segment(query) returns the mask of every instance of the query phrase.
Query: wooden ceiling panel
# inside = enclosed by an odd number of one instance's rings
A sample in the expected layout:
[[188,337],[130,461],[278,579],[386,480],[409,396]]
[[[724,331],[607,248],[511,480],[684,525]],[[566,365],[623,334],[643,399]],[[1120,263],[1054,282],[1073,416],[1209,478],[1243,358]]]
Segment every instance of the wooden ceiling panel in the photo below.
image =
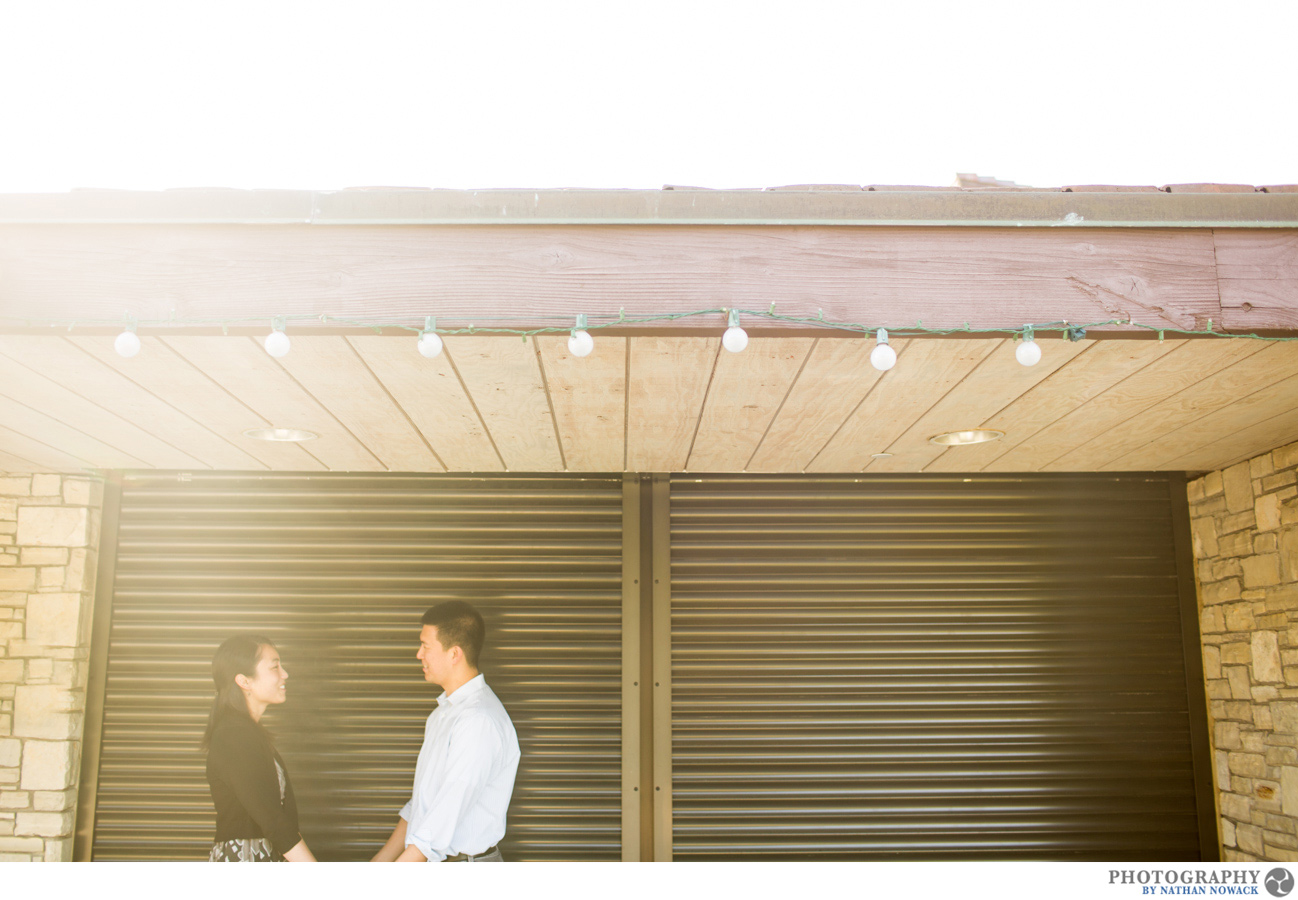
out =
[[319,436],[299,446],[329,469],[337,471],[382,471],[384,466],[264,350],[260,342],[249,337],[215,337],[182,335],[162,338],[168,346],[209,378],[222,385],[230,394],[275,427],[305,429]]
[[[1069,471],[1076,465],[1085,465],[1086,453],[1103,453],[1107,437],[1120,433],[1142,414],[1172,393],[1189,389],[1214,373],[1264,349],[1260,342],[1224,341],[1218,343],[1186,342],[1060,418],[1034,437],[1034,447],[1021,446],[1004,455],[1000,461],[1026,471]],[[1078,451],[1085,444],[1089,450]]]
[[1273,419],[1277,413],[1277,404],[1292,408],[1298,395],[1298,372],[1294,372],[1290,377],[1196,417],[1177,428],[1106,464],[1101,471],[1140,470],[1162,468],[1171,460],[1188,454],[1228,436],[1237,434]]
[[893,456],[870,461],[866,472],[920,472],[947,449],[929,442],[933,436],[951,431],[977,429],[1010,404],[1044,381],[1085,349],[1081,342],[1050,341],[1041,361],[1031,368],[1018,364],[1014,355],[1017,344],[1006,339],[998,344],[987,341],[988,353],[969,376],[939,400],[887,449]]
[[194,422],[90,358],[61,338],[48,337],[32,338],[11,336],[0,337],[0,341],[0,391],[28,407],[37,409],[141,461],[145,467],[170,468],[209,468],[206,464],[157,436],[161,430],[180,421],[171,434],[181,430],[189,445],[212,442],[213,436]]
[[502,471],[504,466],[471,399],[466,392],[446,352],[428,360],[417,354],[415,339],[375,335],[348,336],[350,343],[405,413],[449,471]]
[[1000,341],[982,341],[912,340],[898,357],[895,367],[887,371],[817,457],[808,465],[807,470],[817,472],[859,472],[872,461],[872,454],[885,451],[940,399],[969,375]]
[[685,468],[697,472],[732,472],[745,470],[789,392],[814,342],[811,338],[753,338],[741,353],[722,352],[718,355],[694,444]]
[[961,472],[980,471],[1013,471],[1007,467],[998,467],[999,457],[1025,443],[1032,447],[1036,435],[1060,417],[1085,403],[1174,348],[1174,343],[1105,341],[1101,342],[1084,342],[1084,349],[1046,380],[985,422],[984,427],[1005,432],[1005,437],[997,441],[974,445],[948,447],[925,471]]
[[59,470],[44,465],[40,465],[30,460],[0,450],[0,473],[40,473],[55,472]]
[[[423,359],[409,333],[397,335],[297,335],[288,357],[275,361],[254,338],[192,335],[146,336],[136,358],[119,358],[105,336],[0,335],[0,468],[63,471],[109,468],[408,471],[670,471],[861,472],[1203,470],[1228,464],[1298,439],[1298,343],[1211,339],[1043,341],[1043,362],[1026,369],[1013,360],[1014,343],[1003,338],[917,338],[896,342],[897,367],[880,374],[868,362],[872,339],[755,337],[740,355],[722,351],[718,337],[598,337],[592,356],[570,357],[563,334],[537,338],[450,335],[439,358]],[[933,434],[974,426],[1005,431],[1001,441],[943,450],[927,442]],[[243,429],[269,426],[305,428],[320,437],[302,444],[263,443],[242,436]]]
[[4,422],[7,427],[52,447],[58,447],[96,468],[116,468],[131,469],[145,466],[140,460],[44,414],[0,395],[0,422]]
[[[95,468],[87,461],[76,457],[59,449],[45,444],[25,434],[15,431],[0,424],[0,451],[7,457],[22,460],[28,460],[45,471],[68,472],[78,472]],[[6,471],[19,472],[36,471],[23,468],[14,468]]]
[[671,472],[685,469],[706,397],[713,367],[721,348],[719,340],[682,337],[633,338],[630,345],[627,426],[627,470],[635,472]]
[[[1225,407],[1235,405],[1251,395],[1298,373],[1298,343],[1273,343],[1239,361],[1220,369],[1188,388],[1169,393],[1165,399],[1143,411],[1139,416],[1084,444],[1059,462],[1079,466],[1082,471],[1137,470],[1150,467],[1141,463],[1159,452],[1151,446],[1163,441],[1171,434]],[[1281,401],[1282,393],[1274,390],[1263,395],[1268,401]],[[1285,401],[1283,407],[1273,410],[1273,414],[1291,405]],[[1141,451],[1150,446],[1150,453]],[[1231,432],[1223,431],[1218,438]]]
[[243,432],[252,428],[265,428],[271,424],[177,354],[158,337],[141,337],[141,352],[128,360],[117,354],[110,341],[100,337],[69,337],[72,343],[170,405],[181,410],[230,445],[213,441],[211,452],[216,467],[226,469],[323,470],[324,466],[295,443],[269,442],[246,437]]
[[[874,340],[820,339],[815,343],[801,372],[748,466],[753,472],[802,472],[833,436],[850,414],[873,388],[883,373],[870,365],[869,356],[875,345]],[[891,342],[896,353],[903,353],[908,342],[903,339]]]
[[600,335],[589,355],[580,359],[568,353],[566,336],[538,336],[534,339],[538,347],[564,459],[568,470],[587,472],[620,472],[624,470],[626,453],[626,380],[629,339]]
[[1272,417],[1181,455],[1168,459],[1162,466],[1167,469],[1194,472],[1207,471],[1224,468],[1257,455],[1260,447],[1277,447],[1298,441],[1298,407]]
[[344,336],[306,336],[293,338],[291,352],[279,361],[285,370],[325,408],[376,458],[390,471],[445,471],[444,467],[405,413],[371,371]]
[[534,343],[517,337],[447,336],[444,350],[456,368],[509,472],[556,472],[564,469],[553,418]]

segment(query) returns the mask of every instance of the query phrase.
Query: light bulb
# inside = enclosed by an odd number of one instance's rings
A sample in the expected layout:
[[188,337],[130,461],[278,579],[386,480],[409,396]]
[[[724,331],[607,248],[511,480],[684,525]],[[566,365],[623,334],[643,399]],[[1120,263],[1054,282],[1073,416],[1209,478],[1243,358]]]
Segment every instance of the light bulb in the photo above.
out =
[[1040,361],[1042,354],[1041,348],[1034,340],[1029,337],[1020,343],[1015,351],[1015,355],[1018,362],[1024,366],[1032,366],[1036,364]]
[[114,347],[117,353],[124,358],[131,358],[138,354],[141,348],[141,344],[140,340],[135,332],[128,329],[119,334],[115,340]]
[[433,331],[425,331],[421,333],[417,343],[417,348],[420,355],[426,358],[433,358],[438,356],[442,352],[443,346],[443,342],[439,335]]
[[574,330],[571,334],[568,341],[568,349],[570,354],[576,357],[584,357],[589,355],[593,351],[594,345],[593,339],[587,330]]
[[895,366],[897,359],[896,352],[889,346],[887,331],[879,328],[876,333],[877,343],[870,355],[870,361],[873,367],[880,371],[886,371]]
[[894,350],[887,344],[878,344],[872,351],[870,355],[870,361],[873,367],[881,371],[886,371],[895,366],[897,358]]
[[284,357],[290,351],[290,341],[284,331],[278,329],[273,331],[265,338],[264,345],[267,353],[273,357],[280,358]]
[[735,353],[743,351],[746,347],[748,343],[748,335],[741,327],[735,326],[731,326],[723,335],[722,342],[725,349],[730,352]]

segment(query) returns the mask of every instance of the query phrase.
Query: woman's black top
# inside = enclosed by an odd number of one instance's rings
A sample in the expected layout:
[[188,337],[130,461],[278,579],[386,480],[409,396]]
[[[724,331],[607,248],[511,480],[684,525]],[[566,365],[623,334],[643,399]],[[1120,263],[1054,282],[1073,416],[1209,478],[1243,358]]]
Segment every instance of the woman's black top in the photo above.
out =
[[[217,815],[215,841],[219,843],[228,840],[266,838],[281,856],[301,840],[296,803],[287,770],[264,729],[249,717],[228,711],[218,718],[209,746],[206,773]],[[286,783],[282,802],[276,761],[284,771]]]

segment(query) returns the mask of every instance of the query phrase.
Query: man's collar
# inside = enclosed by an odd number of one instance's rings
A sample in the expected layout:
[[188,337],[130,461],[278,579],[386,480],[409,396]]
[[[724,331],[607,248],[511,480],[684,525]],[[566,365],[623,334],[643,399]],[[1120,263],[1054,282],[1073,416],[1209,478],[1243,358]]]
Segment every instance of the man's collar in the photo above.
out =
[[455,705],[481,691],[485,686],[485,676],[481,672],[448,695],[444,690],[437,699],[438,705],[445,704]]

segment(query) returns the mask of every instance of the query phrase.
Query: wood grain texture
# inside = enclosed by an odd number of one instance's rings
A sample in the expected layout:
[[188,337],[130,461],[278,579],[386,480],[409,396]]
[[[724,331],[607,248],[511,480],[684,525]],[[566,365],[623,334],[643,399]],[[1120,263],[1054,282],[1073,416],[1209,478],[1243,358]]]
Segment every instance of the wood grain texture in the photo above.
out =
[[1128,429],[1141,427],[1140,415],[1171,395],[1190,390],[1207,377],[1264,349],[1260,342],[1230,341],[1187,341],[1061,418],[1034,436],[1034,447],[1021,446],[1001,457],[1000,463],[1012,465],[1026,471],[1089,471],[1103,459],[1109,458],[1106,437],[1119,435]]
[[1173,434],[1206,419],[1219,410],[1235,406],[1253,397],[1278,404],[1272,410],[1272,415],[1288,406],[1287,398],[1270,387],[1298,374],[1298,344],[1270,343],[1262,350],[1200,381],[1194,388],[1171,396],[1143,412],[1138,423],[1104,437],[1103,454],[1097,454],[1094,471],[1114,471],[1138,469],[1140,462],[1151,459],[1159,461],[1181,453],[1199,444],[1184,445],[1179,448],[1168,444]]
[[[818,340],[812,349],[805,365],[748,466],[753,472],[802,472],[874,386],[882,374],[870,364],[869,357],[875,345],[872,339],[854,340]],[[897,354],[904,353],[908,342],[903,339],[890,342]]]
[[1005,437],[997,441],[974,445],[950,447],[924,470],[945,472],[1008,471],[1013,469],[997,467],[998,458],[1026,442],[1031,447],[1037,434],[1066,412],[1075,409],[1174,348],[1175,343],[1086,341],[1081,352],[1035,389],[1031,390],[984,423],[985,427],[1005,432]]
[[897,365],[884,374],[839,430],[807,467],[808,472],[859,472],[872,461],[872,453],[885,451],[942,397],[969,374],[997,343],[988,341],[932,341],[912,340],[898,356]]
[[1245,427],[1229,435],[1199,447],[1187,453],[1167,460],[1163,465],[1167,470],[1197,472],[1221,469],[1258,455],[1260,447],[1280,447],[1298,440],[1298,407]]
[[713,367],[721,349],[719,339],[677,338],[631,338],[630,349],[627,424],[627,471],[670,472],[684,470],[704,404]]
[[344,336],[304,336],[294,338],[291,351],[279,361],[286,371],[324,407],[376,458],[390,471],[428,472],[445,470],[417,430]]
[[751,338],[745,350],[739,353],[724,351],[718,355],[694,443],[687,462],[688,472],[723,472],[744,471],[789,391],[814,341],[809,338]]
[[144,467],[185,469],[209,467],[207,463],[177,447],[208,455],[213,435],[191,420],[58,337],[0,336],[0,392],[30,407],[40,409],[63,422],[141,461]]
[[225,389],[197,370],[156,337],[141,337],[141,352],[129,360],[117,354],[106,338],[72,336],[67,339],[80,349],[202,425],[216,437],[204,451],[214,468],[238,470],[274,469],[279,471],[320,470],[325,467],[295,444],[262,441],[244,436],[243,431],[252,428],[266,427],[271,424],[231,396]]
[[260,341],[249,338],[210,337],[181,335],[162,338],[170,348],[209,378],[222,385],[228,392],[274,427],[299,428],[313,432],[319,436],[298,446],[329,469],[335,471],[383,471],[383,465],[265,351]]
[[[931,326],[1000,326],[1032,321],[1094,322],[1131,316],[1141,323],[1185,327],[1220,315],[1213,235],[1208,230],[951,228],[764,226],[237,226],[68,225],[46,228],[0,227],[0,292],[7,315],[120,318],[124,309],[143,319],[290,315],[375,316],[416,324],[432,310],[446,322],[508,317],[518,323],[553,324],[549,317],[587,313],[593,322],[616,318],[621,307],[631,316],[727,307],[761,310],[774,303],[781,314],[808,316],[894,327],[920,320]],[[723,331],[724,318],[676,322],[681,330]]]
[[1259,230],[1218,230],[1214,232],[1220,300],[1223,309],[1221,323],[1226,329],[1239,330],[1275,328],[1298,329],[1298,232],[1291,230]]
[[1042,341],[1043,353],[1041,361],[1030,367],[1019,365],[1014,355],[1017,344],[1011,340],[975,342],[987,349],[987,354],[967,377],[940,399],[887,449],[894,456],[870,461],[866,472],[920,472],[949,448],[930,443],[932,436],[952,431],[982,428],[984,424],[1020,397],[1036,387],[1086,349],[1084,343],[1061,340]]
[[[0,452],[5,453],[8,457],[32,461],[40,470],[69,473],[94,470],[94,466],[87,461],[45,444],[27,435],[11,429],[0,423]],[[19,469],[15,472],[22,473],[39,469]]]
[[574,357],[568,352],[566,336],[538,336],[533,339],[540,353],[546,383],[568,472],[623,472],[625,456],[627,339],[598,334],[592,352],[585,358]]
[[449,471],[503,471],[504,465],[489,438],[486,429],[445,352],[430,360],[418,355],[415,338],[407,334],[351,336],[346,338],[419,430]]
[[556,472],[564,468],[548,399],[533,344],[515,337],[449,336],[445,340],[445,350],[458,372],[504,462],[507,472]]
[[0,449],[0,476],[12,474],[17,475],[33,473],[48,473],[56,470],[4,451]]
[[0,420],[9,428],[44,444],[58,448],[69,454],[87,462],[96,468],[110,469],[115,468],[126,469],[141,468],[145,465],[136,458],[83,432],[71,427],[36,410],[16,402],[4,396],[0,396]]
[[1173,459],[1189,454],[1226,436],[1236,435],[1272,418],[1277,414],[1277,403],[1290,406],[1298,394],[1298,365],[1288,368],[1288,376],[1248,395],[1237,398],[1215,410],[1202,412],[1175,429],[1104,465],[1102,471],[1119,471],[1152,468],[1166,468]]

